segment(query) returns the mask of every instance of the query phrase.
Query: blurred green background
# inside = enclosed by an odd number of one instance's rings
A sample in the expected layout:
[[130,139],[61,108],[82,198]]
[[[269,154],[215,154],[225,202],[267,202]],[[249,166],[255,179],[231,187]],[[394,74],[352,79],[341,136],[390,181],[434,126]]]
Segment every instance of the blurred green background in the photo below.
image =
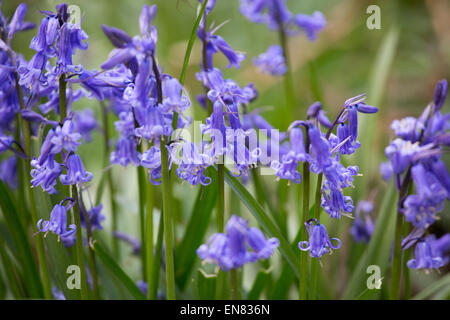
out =
[[[385,184],[379,180],[378,163],[385,160],[383,149],[392,137],[389,127],[392,120],[408,116],[418,116],[432,98],[436,82],[443,78],[450,79],[450,0],[389,0],[376,1],[354,0],[286,0],[291,12],[309,14],[316,10],[324,12],[328,23],[316,42],[310,42],[302,35],[289,39],[289,55],[293,68],[297,110],[296,119],[303,119],[305,108],[316,100],[322,101],[331,119],[335,117],[345,99],[367,91],[369,102],[377,102],[380,112],[377,117],[367,119],[360,127],[363,147],[360,151],[364,177],[359,178],[355,193],[361,201],[375,188],[381,198]],[[157,49],[158,60],[165,72],[177,77],[179,76],[187,43],[195,17],[197,0],[155,0],[151,1],[133,0],[79,0],[67,2],[81,7],[82,27],[88,34],[89,50],[79,51],[74,60],[89,69],[98,69],[113,47],[102,32],[101,25],[105,24],[123,29],[131,35],[139,34],[138,17],[143,4],[157,4],[158,10],[154,24],[158,27],[159,37]],[[277,33],[268,30],[266,26],[251,23],[239,13],[239,0],[218,0],[209,21],[215,21],[216,25],[228,21],[218,32],[234,49],[247,53],[247,58],[238,70],[225,68],[227,62],[221,57],[215,60],[216,66],[223,68],[225,76],[234,78],[241,86],[253,82],[261,95],[251,108],[265,107],[263,115],[280,130],[286,130],[286,116],[280,107],[284,102],[283,79],[260,74],[252,64],[253,57],[265,51],[270,45],[278,43]],[[138,234],[137,195],[135,169],[114,167],[113,171],[118,189],[118,200],[121,210],[121,231]],[[185,83],[194,105],[194,116],[203,121],[207,114],[196,104],[195,96],[203,91],[195,77],[201,59],[200,46],[197,40],[192,53]],[[93,185],[97,184],[102,169],[102,140],[98,131],[91,143],[81,146],[80,151],[87,168],[95,174]],[[4,0],[2,10],[9,17],[20,2],[28,4],[26,19],[38,24],[42,17],[38,10],[53,10],[60,0],[40,0],[26,1]],[[178,208],[179,234],[183,232],[183,223],[192,205],[197,189],[186,185],[176,184],[174,195]],[[30,59],[34,52],[27,47],[37,29],[16,35],[13,44],[14,51],[23,53],[26,59]],[[381,30],[369,30],[366,26],[367,6],[377,4],[381,9]],[[122,263],[138,281],[138,260],[125,256]],[[83,99],[75,104],[74,109],[93,108],[99,116],[98,103],[94,100]],[[437,227],[439,233],[450,228],[447,207]],[[264,180],[273,189],[273,176]],[[416,285],[420,287],[423,276],[417,275]],[[352,221],[341,221],[348,226]],[[104,211],[108,214],[108,204]],[[295,222],[293,228],[299,227]]]

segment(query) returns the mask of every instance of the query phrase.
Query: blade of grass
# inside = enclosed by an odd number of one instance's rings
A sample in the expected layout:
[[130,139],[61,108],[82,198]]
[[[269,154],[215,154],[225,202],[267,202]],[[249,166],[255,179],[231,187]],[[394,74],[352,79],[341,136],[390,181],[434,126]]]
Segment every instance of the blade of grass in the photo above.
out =
[[439,291],[443,289],[449,289],[445,287],[450,286],[450,274],[445,275],[447,276],[441,277],[439,278],[427,287],[415,295],[412,299],[415,300],[422,300],[430,297],[435,294]]
[[[178,287],[183,291],[188,281],[188,278],[194,266],[197,257],[196,252],[197,248],[201,245],[207,230],[217,198],[217,192],[218,186],[216,181],[213,181],[210,185],[201,187],[199,191],[184,235],[179,245],[176,249],[176,280]],[[212,170],[208,170],[207,175],[211,173]]]
[[99,258],[103,263],[120,281],[127,289],[134,298],[138,300],[144,300],[146,299],[145,295],[141,292],[135,283],[131,279],[123,270],[117,263],[114,259],[99,242],[94,242],[93,246],[96,253]]
[[353,271],[348,283],[348,285],[343,295],[343,299],[350,299],[354,298],[363,291],[367,277],[366,270],[369,265],[376,265],[380,266],[382,277],[387,266],[392,247],[394,235],[396,212],[396,191],[392,180],[384,195],[379,212],[375,228],[365,254],[361,258],[357,266]]

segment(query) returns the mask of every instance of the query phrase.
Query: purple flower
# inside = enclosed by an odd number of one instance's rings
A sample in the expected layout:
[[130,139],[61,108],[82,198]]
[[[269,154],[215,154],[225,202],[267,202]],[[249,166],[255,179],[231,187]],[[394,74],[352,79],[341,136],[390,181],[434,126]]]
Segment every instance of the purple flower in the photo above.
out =
[[208,166],[212,165],[212,158],[206,154],[200,152],[196,145],[190,142],[186,142],[176,145],[174,145],[172,150],[177,150],[178,146],[180,150],[180,157],[174,156],[174,151],[171,158],[178,166],[176,172],[179,178],[188,181],[192,185],[209,185],[212,180],[210,177],[206,176],[204,171]]
[[331,188],[328,195],[323,187],[322,192],[321,206],[330,216],[332,218],[340,219],[342,213],[343,214],[349,216],[352,211],[353,211],[354,207],[352,198],[349,196],[345,196],[340,189],[335,188]]
[[60,175],[60,180],[63,185],[72,185],[76,184],[79,185],[88,182],[92,180],[92,173],[86,171],[79,156],[75,154],[69,155],[67,166],[67,174]]
[[81,112],[77,113],[75,113],[74,122],[75,130],[82,135],[85,141],[91,141],[91,131],[97,128],[98,127],[98,123],[96,119],[95,118],[93,111],[90,109],[85,109]]
[[393,172],[392,166],[390,162],[382,162],[381,164],[380,162],[379,170],[381,174],[383,179],[386,181],[390,180],[391,176],[392,176]]
[[403,140],[398,138],[391,142],[391,143],[385,150],[385,154],[389,159],[394,173],[399,174],[403,173],[408,167],[411,163],[413,156],[417,153],[421,151],[420,143],[411,143],[413,142]]
[[[352,226],[350,230],[355,242],[363,242],[368,243],[374,230],[375,226],[370,216],[373,210],[373,203],[370,201],[363,201],[365,200],[359,202],[356,208],[355,214],[355,218]],[[361,214],[362,211],[363,217]]]
[[43,190],[51,194],[57,193],[55,186],[57,182],[57,179],[63,170],[60,164],[54,160],[54,155],[50,155],[41,165],[35,157],[31,162],[31,166],[35,169],[32,169],[30,173],[32,177],[31,183],[34,187],[41,186]]
[[297,184],[301,182],[301,174],[297,170],[299,162],[304,162],[308,160],[308,155],[305,151],[302,129],[300,128],[293,128],[290,133],[291,150],[287,154],[283,154],[281,162],[274,160],[271,164],[271,168],[275,170],[278,177],[282,179],[286,179],[291,181]]
[[62,290],[59,290],[55,287],[53,287],[52,290],[52,295],[55,300],[66,300],[66,298]]
[[[217,264],[222,270],[227,271],[232,268],[241,268],[245,263],[254,262],[260,259],[267,259],[272,255],[274,250],[280,244],[276,238],[266,239],[263,233],[258,228],[248,228],[248,222],[234,214],[227,223],[226,228],[226,233],[217,233],[212,236],[207,243],[202,245],[196,250],[199,257],[207,262]],[[253,251],[248,251],[249,246]]]
[[24,18],[26,13],[26,8],[27,10],[26,4],[22,3],[16,9],[13,16],[10,21],[9,25],[6,26],[5,30],[7,33],[7,38],[9,43],[11,40],[17,32],[24,31],[34,28],[34,23],[24,22]]
[[125,167],[131,162],[134,165],[139,165],[139,159],[140,155],[137,151],[137,143],[135,139],[131,138],[120,137],[117,141],[115,151],[111,153],[110,160],[111,164],[119,164]]
[[[341,241],[336,238],[329,238],[326,230],[325,226],[321,225],[316,219],[312,219],[307,222],[305,222],[305,226],[308,232],[309,236],[309,241],[300,241],[298,244],[300,250],[305,251],[310,251],[310,256],[315,258],[319,258],[328,252],[332,253],[332,250],[338,249],[341,245]],[[332,241],[337,241],[337,245],[335,247],[332,243]]]
[[425,241],[430,245],[433,256],[442,257],[443,261],[443,266],[448,264],[450,261],[450,234],[447,233],[439,238],[439,239],[434,235],[433,234],[429,235],[425,238]]
[[445,101],[447,93],[447,81],[446,79],[442,79],[437,83],[434,95],[434,99],[433,100],[436,112],[437,111],[439,111],[442,107]]
[[81,29],[79,24],[74,24],[66,23],[60,28],[60,33],[56,45],[58,49],[57,68],[57,75],[71,73],[80,73],[82,69],[82,65],[75,66],[72,61],[72,57],[76,52],[77,49],[86,50],[88,47],[87,43],[82,42],[88,38],[86,33]]
[[283,53],[283,49],[278,45],[274,45],[269,47],[267,51],[254,58],[253,62],[258,68],[262,73],[264,73],[276,76],[277,75],[282,75],[287,72],[287,68],[284,57]]
[[345,154],[349,155],[354,153],[360,146],[359,142],[353,139],[353,138],[350,134],[348,126],[344,123],[340,123],[337,128],[337,137],[339,138],[339,142],[341,145],[339,149],[339,153],[341,154]]
[[[103,207],[102,203],[97,206],[93,206],[90,210],[88,210],[87,214],[92,230],[101,230],[104,228],[101,224],[104,219],[105,221],[105,217],[101,212],[103,208]],[[80,214],[82,226],[86,227],[85,225],[85,221],[83,212],[81,212],[81,216]]]
[[[161,152],[160,147],[153,146],[143,153],[140,161],[140,165],[146,168],[150,169],[149,181],[154,185],[162,184],[160,180],[162,176],[161,169]],[[168,165],[171,166],[171,161]]]
[[322,105],[320,102],[316,102],[311,105],[310,106],[307,111],[307,119],[317,119],[320,124],[327,128],[331,128],[332,124],[326,115],[324,109],[323,111]]
[[423,124],[414,117],[407,117],[401,120],[394,120],[391,125],[391,129],[394,131],[397,136],[405,140],[408,140],[412,142],[416,142],[420,135],[420,133],[424,128]]
[[82,137],[78,132],[74,132],[74,125],[72,121],[66,120],[62,127],[58,126],[53,130],[53,134],[50,141],[52,143],[52,147],[51,152],[55,154],[60,152],[64,149],[68,152],[75,152],[78,147],[81,143],[77,141]]
[[67,227],[67,211],[73,206],[73,202],[66,206],[61,205],[66,201],[64,199],[60,204],[56,204],[50,214],[50,219],[46,220],[40,219],[37,224],[38,231],[46,233],[51,232],[55,233],[58,237],[63,239],[71,236],[75,233],[76,229],[76,224],[71,224]]
[[408,261],[407,264],[408,268],[413,269],[424,269],[428,271],[431,269],[437,269],[443,266],[444,264],[442,257],[433,255],[432,249],[429,243],[425,240],[421,240],[416,244],[415,249],[415,258]]
[[17,166],[17,159],[15,156],[11,156],[1,162],[0,165],[0,180],[8,184],[10,188],[15,189],[18,187]]
[[253,227],[248,230],[248,243],[251,248],[255,251],[256,259],[254,260],[261,259],[268,259],[272,255],[274,251],[279,245],[279,241],[277,238],[273,238],[267,239],[261,230],[257,228]]
[[302,29],[306,34],[309,40],[313,41],[317,39],[317,33],[323,29],[326,25],[326,21],[325,17],[321,11],[315,11],[312,15],[300,14],[296,15],[294,19],[296,25]]

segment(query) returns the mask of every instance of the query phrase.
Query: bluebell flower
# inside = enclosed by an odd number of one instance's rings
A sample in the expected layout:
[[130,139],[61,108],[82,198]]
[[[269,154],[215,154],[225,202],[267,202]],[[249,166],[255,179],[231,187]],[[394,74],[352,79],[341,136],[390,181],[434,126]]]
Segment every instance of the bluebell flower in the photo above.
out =
[[[102,203],[97,206],[92,206],[92,208],[91,209],[87,211],[87,214],[92,230],[103,230],[102,221],[106,219],[105,218],[105,217],[101,212],[103,208],[103,207]],[[84,216],[83,209],[81,206],[81,211],[82,211],[80,215],[81,219],[81,223],[85,228],[85,221]]]
[[56,72],[57,75],[71,73],[79,73],[82,69],[82,65],[73,65],[72,57],[76,52],[77,49],[86,50],[88,47],[87,42],[82,42],[88,38],[87,34],[81,29],[79,24],[64,23],[60,29],[59,36],[56,43],[56,47],[58,48],[58,56],[56,64],[57,65]]
[[[305,226],[309,235],[309,241],[300,241],[298,244],[300,250],[305,251],[310,251],[310,256],[316,258],[321,258],[324,254],[329,252],[331,255],[332,250],[339,249],[341,245],[341,241],[335,237],[330,239],[327,233],[326,228],[315,219],[312,219],[307,222],[305,222]],[[332,241],[336,241],[338,243],[333,246]]]
[[[207,243],[200,246],[197,250],[198,256],[206,262],[213,263],[219,266],[222,270],[227,271],[230,269],[240,268],[247,263],[256,261],[259,259],[266,259],[270,257],[275,249],[280,244],[276,238],[266,239],[263,233],[258,228],[248,228],[248,222],[240,217],[233,215],[228,222],[225,229],[227,233],[217,233],[210,237]],[[248,251],[249,246],[254,251]]]
[[50,155],[41,165],[38,159],[35,158],[31,161],[31,165],[33,168],[30,173],[32,177],[31,183],[34,187],[41,186],[43,190],[50,194],[56,194],[57,192],[55,188],[56,182],[57,184],[57,179],[63,170],[62,166],[54,160],[54,155]]
[[177,144],[173,146],[172,150],[180,149],[180,156],[174,156],[174,152],[172,152],[171,160],[178,165],[176,172],[179,178],[189,182],[192,185],[209,185],[213,179],[205,175],[205,169],[213,164],[213,158],[205,153],[201,153],[198,147],[194,144],[190,142],[182,142],[184,143]]
[[120,137],[117,141],[115,151],[112,152],[110,156],[110,162],[113,164],[119,164],[125,167],[130,163],[134,165],[139,165],[139,161],[140,155],[137,150],[137,141],[133,138]]
[[187,94],[182,86],[179,81],[175,78],[171,78],[163,81],[163,96],[164,96],[162,104],[165,112],[169,112],[174,111],[178,113],[184,112],[191,104]]
[[339,219],[342,214],[349,216],[352,211],[353,211],[354,207],[352,198],[349,196],[345,196],[342,191],[336,188],[330,188],[328,195],[325,191],[325,189],[322,189],[322,194],[321,205],[324,210],[329,214],[331,218]]
[[276,76],[282,75],[287,72],[287,68],[284,57],[283,50],[280,45],[273,45],[268,48],[267,51],[254,58],[253,62],[258,68],[262,73],[264,73]]
[[[0,24],[0,27],[5,30],[3,31],[7,34],[7,38],[8,42],[10,42],[16,33],[19,32],[28,30],[33,28],[36,26],[32,23],[24,21],[25,16],[27,7],[25,3],[21,3],[16,9],[8,25],[2,26]],[[1,6],[1,1],[0,4]]]
[[202,22],[199,27],[197,34],[200,39],[206,47],[206,55],[207,65],[202,67],[205,71],[213,68],[213,56],[220,51],[229,61],[227,68],[234,66],[236,69],[240,69],[240,64],[245,58],[245,54],[236,51],[232,49],[228,43],[220,36],[213,34],[217,31],[217,27],[215,30],[212,25],[210,31],[207,31],[202,19]]
[[140,126],[134,130],[136,136],[143,138],[150,141],[157,139],[162,136],[169,136],[172,134],[173,130],[171,123],[171,119],[166,118],[165,115],[159,107],[141,108],[136,107],[135,112],[136,120]]
[[383,179],[386,181],[390,180],[391,176],[392,176],[393,172],[392,166],[390,162],[382,162],[381,164],[380,162],[379,170],[381,174]]
[[[140,165],[146,168],[150,169],[149,181],[154,185],[158,185],[161,184],[162,173],[161,172],[161,151],[159,146],[153,146],[143,153],[140,161]],[[171,166],[171,162],[172,158],[169,158],[169,166]],[[169,147],[168,150],[169,154],[173,154],[172,153]]]
[[94,112],[90,109],[85,109],[81,112],[75,113],[74,120],[75,131],[81,134],[82,135],[84,140],[88,142],[91,141],[91,131],[97,128],[98,127],[98,123],[95,117]]
[[316,173],[320,173],[324,169],[332,164],[332,160],[330,146],[328,140],[323,137],[319,129],[313,125],[308,126],[308,134],[311,145],[310,158],[311,156],[310,166],[311,164],[311,170]]
[[356,208],[355,213],[355,218],[351,227],[350,232],[353,237],[355,242],[363,242],[368,243],[374,230],[375,226],[370,216],[373,210],[373,203],[370,201],[366,201],[364,200],[359,202]]
[[278,178],[285,179],[289,180],[297,184],[301,182],[301,175],[297,169],[299,163],[309,160],[308,154],[305,151],[303,135],[301,128],[293,128],[290,133],[291,150],[287,153],[282,156],[281,162],[276,161],[272,161],[271,168],[275,170]]
[[421,151],[420,143],[413,143],[410,141],[406,141],[398,138],[391,142],[389,146],[385,148],[385,154],[389,159],[392,166],[393,172],[396,174],[400,174],[404,172],[408,168],[411,163],[412,159],[414,155]]
[[50,219],[46,220],[40,219],[37,224],[37,227],[40,232],[46,233],[51,232],[57,235],[59,239],[63,239],[69,237],[75,233],[76,229],[76,225],[74,224],[67,225],[67,211],[73,206],[73,202],[71,200],[68,205],[64,206],[63,203],[66,201],[64,200],[60,203],[55,205],[50,215]]
[[415,249],[415,259],[410,259],[407,263],[408,268],[413,269],[424,269],[428,272],[432,269],[437,269],[443,266],[444,264],[442,257],[433,255],[432,249],[429,243],[425,240],[421,240],[416,244]]
[[323,29],[326,25],[326,21],[325,17],[321,11],[315,11],[312,15],[300,14],[296,15],[294,19],[296,25],[300,27],[306,34],[309,40],[313,41],[317,39],[317,33]]
[[332,123],[331,122],[326,115],[325,111],[323,110],[322,105],[320,102],[316,102],[312,104],[311,104],[307,111],[307,119],[317,119],[317,120],[320,124],[326,128],[330,128],[332,127]]
[[411,223],[418,228],[426,228],[433,223],[437,218],[437,213],[443,209],[443,203],[449,196],[449,194],[444,186],[442,186],[437,177],[431,172],[426,169],[423,164],[419,163],[412,167],[411,171],[412,177],[417,189],[417,194],[409,195],[404,202],[402,211],[407,221]]
[[400,120],[394,120],[391,125],[391,129],[394,131],[397,136],[405,140],[408,140],[412,142],[416,142],[420,135],[420,134],[424,128],[424,126],[420,121],[413,117],[407,117]]
[[340,123],[337,128],[337,136],[339,139],[339,143],[342,143],[338,150],[340,154],[345,154],[349,155],[354,153],[360,146],[360,144],[358,141],[354,140],[350,133],[348,126],[344,123]]
[[447,93],[447,89],[448,85],[446,79],[441,79],[438,83],[435,90],[434,97],[433,101],[435,110],[437,111],[441,110],[442,107],[445,101]]
[[277,238],[273,238],[267,239],[261,230],[257,228],[253,227],[248,229],[248,243],[250,247],[254,250],[255,256],[255,261],[259,259],[267,259],[271,257],[275,249],[279,246],[279,241]]
[[13,156],[11,156],[6,159],[0,162],[0,180],[1,180],[7,184],[10,188],[15,189],[18,187],[17,165],[17,157]]
[[58,126],[54,129],[51,138],[52,147],[51,152],[55,154],[60,152],[65,149],[68,152],[75,152],[78,147],[81,143],[79,141],[81,137],[80,133],[74,131],[74,123],[70,120],[66,120],[62,127]]
[[93,176],[92,173],[86,171],[80,158],[77,154],[73,154],[69,156],[67,163],[67,174],[63,174],[60,176],[60,180],[63,185],[72,185],[76,184],[79,185],[91,181]]
[[428,235],[425,239],[426,242],[430,245],[433,256],[437,257],[441,257],[443,261],[443,266],[447,265],[450,261],[450,234],[448,233],[446,234],[445,234],[439,238],[432,234]]

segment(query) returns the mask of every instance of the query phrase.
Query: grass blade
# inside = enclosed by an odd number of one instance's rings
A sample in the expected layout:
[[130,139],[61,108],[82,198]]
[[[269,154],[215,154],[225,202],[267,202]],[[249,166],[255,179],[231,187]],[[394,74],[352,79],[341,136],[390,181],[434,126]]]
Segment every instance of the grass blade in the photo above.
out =
[[95,242],[93,246],[94,246],[94,250],[99,258],[103,263],[120,281],[127,289],[134,298],[138,300],[144,300],[146,299],[145,295],[141,292],[137,286],[133,281],[122,269],[99,242]]

